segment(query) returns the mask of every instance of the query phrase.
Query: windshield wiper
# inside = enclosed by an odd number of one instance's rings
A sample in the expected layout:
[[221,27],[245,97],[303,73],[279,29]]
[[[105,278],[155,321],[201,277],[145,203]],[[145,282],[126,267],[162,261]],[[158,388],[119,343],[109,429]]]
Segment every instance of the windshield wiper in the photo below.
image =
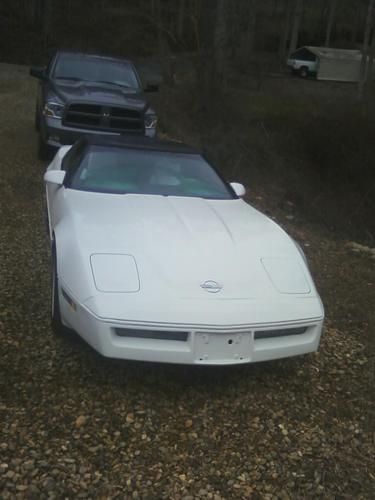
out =
[[57,79],[61,79],[75,81],[86,81],[81,79],[82,78],[67,76],[58,76],[54,78]]
[[101,83],[113,85],[125,88],[135,88],[130,85],[124,83],[112,82],[114,81],[97,80],[99,81],[94,81],[91,83]]

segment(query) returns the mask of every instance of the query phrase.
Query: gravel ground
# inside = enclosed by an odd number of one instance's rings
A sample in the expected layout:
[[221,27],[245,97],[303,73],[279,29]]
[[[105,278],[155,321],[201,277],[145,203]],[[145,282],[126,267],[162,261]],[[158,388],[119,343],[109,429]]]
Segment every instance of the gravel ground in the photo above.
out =
[[[42,176],[45,166],[37,161],[33,123],[35,85],[22,69],[0,64],[0,105],[2,110],[0,128],[0,201],[1,213],[0,250],[0,499],[85,498],[202,499],[285,499],[292,498],[373,499],[375,494],[374,359],[374,260],[369,252],[356,252],[318,227],[309,226],[288,211],[278,211],[275,215],[305,246],[327,310],[327,324],[319,353],[300,358],[232,368],[210,368],[171,366],[113,361],[103,358],[75,339],[62,340],[52,334],[49,323],[49,251],[45,232]],[[258,203],[265,209],[270,207],[266,197],[258,196]]]

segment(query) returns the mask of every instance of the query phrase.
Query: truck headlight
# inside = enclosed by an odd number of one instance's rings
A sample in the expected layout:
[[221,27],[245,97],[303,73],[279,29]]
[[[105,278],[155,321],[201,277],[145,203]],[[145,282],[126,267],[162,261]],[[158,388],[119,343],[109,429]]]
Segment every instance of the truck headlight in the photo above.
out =
[[63,104],[52,101],[50,101],[45,104],[43,111],[43,115],[54,118],[61,118],[63,113],[64,108]]
[[147,129],[156,128],[157,122],[157,117],[155,114],[145,115],[145,128]]

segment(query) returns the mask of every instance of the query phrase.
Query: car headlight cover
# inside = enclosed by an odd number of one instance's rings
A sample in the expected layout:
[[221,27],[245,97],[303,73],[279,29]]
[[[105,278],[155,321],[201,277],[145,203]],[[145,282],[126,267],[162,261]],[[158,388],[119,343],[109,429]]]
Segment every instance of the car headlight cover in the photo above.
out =
[[132,293],[140,291],[140,283],[136,261],[132,255],[120,254],[101,254],[99,253],[90,255],[90,260],[93,277],[95,285],[98,291],[105,292],[114,292]]
[[300,264],[293,259],[289,258],[262,258],[261,261],[264,268],[271,281],[275,287],[280,293],[289,294],[307,294],[311,292],[311,288],[301,267]]
[[61,118],[63,113],[64,107],[64,105],[60,103],[53,101],[48,101],[45,105],[43,110],[43,114],[46,116],[54,118]]
[[145,115],[145,128],[148,129],[152,128],[156,128],[157,122],[157,116],[154,114],[148,114],[150,115]]

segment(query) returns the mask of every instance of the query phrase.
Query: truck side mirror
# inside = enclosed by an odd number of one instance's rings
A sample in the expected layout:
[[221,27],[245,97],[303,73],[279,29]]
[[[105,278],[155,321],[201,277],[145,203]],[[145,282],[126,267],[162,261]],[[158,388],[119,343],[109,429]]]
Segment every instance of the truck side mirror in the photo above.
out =
[[159,89],[159,85],[155,83],[146,83],[148,84],[144,87],[144,91],[147,92],[157,92]]
[[34,77],[40,80],[47,80],[46,67],[36,66],[32,66],[30,69],[30,76]]

